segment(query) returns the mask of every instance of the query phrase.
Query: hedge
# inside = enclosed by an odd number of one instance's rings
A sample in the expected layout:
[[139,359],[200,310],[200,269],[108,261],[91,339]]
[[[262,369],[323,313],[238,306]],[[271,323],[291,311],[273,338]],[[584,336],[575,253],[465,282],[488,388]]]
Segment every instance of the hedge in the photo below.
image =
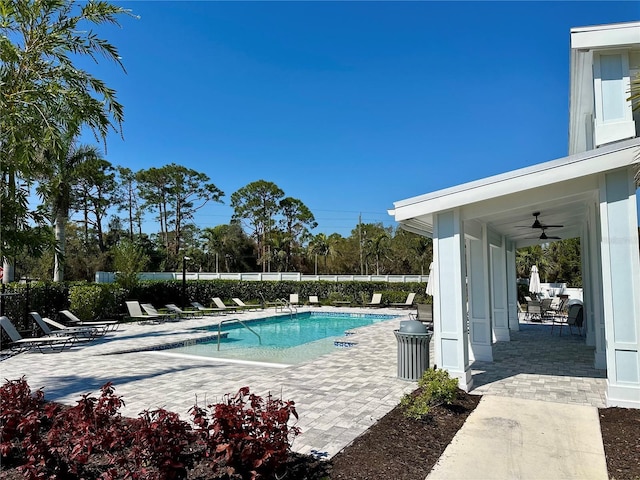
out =
[[[83,320],[118,318],[126,315],[125,300],[137,300],[143,303],[151,303],[159,309],[170,303],[182,305],[182,281],[142,281],[130,293],[115,284],[77,282],[32,282],[29,286],[27,300],[27,284],[14,282],[4,286],[5,292],[17,294],[4,298],[4,313],[15,323],[17,328],[24,332],[31,330],[32,322],[28,312],[37,311],[44,317],[61,319],[59,311],[68,308]],[[416,292],[415,303],[431,303],[431,297],[424,294],[426,284],[422,282],[399,283],[395,282],[372,282],[350,281],[343,282],[321,281],[275,281],[191,280],[186,282],[187,303],[197,301],[205,305],[211,305],[213,297],[219,297],[230,304],[233,297],[237,297],[249,303],[274,300],[278,298],[288,299],[290,293],[298,293],[301,303],[307,301],[310,295],[317,295],[321,303],[328,304],[335,300],[349,300],[355,305],[369,302],[373,293],[382,293],[382,303],[404,302],[409,292]]]

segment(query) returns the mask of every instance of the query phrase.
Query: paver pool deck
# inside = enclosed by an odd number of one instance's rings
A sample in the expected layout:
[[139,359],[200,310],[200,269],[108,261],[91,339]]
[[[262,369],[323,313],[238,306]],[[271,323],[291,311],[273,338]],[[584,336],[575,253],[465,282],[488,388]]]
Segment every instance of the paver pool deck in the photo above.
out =
[[[317,308],[302,308],[298,311],[397,314],[395,319],[356,329],[349,341],[358,342],[356,347],[342,348],[307,363],[284,368],[253,363],[230,363],[207,358],[172,354],[167,350],[130,352],[171,343],[196,340],[212,333],[196,329],[229,318],[249,319],[275,315],[273,309],[225,316],[212,316],[154,325],[127,323],[106,337],[61,353],[22,353],[0,362],[1,379],[15,379],[25,375],[32,389],[43,388],[47,399],[74,405],[84,393],[97,393],[104,383],[111,381],[126,404],[121,411],[123,415],[135,417],[145,409],[164,408],[179,413],[183,419],[188,419],[188,410],[196,403],[203,405],[213,403],[245,386],[258,395],[271,394],[278,398],[295,401],[300,418],[297,424],[303,433],[294,440],[293,450],[328,458],[336,454],[397,405],[402,395],[416,389],[416,383],[397,379],[397,343],[393,332],[408,315],[407,310],[321,307]],[[473,366],[475,388],[471,393],[599,407],[604,406],[605,372],[591,368],[593,350],[584,346],[584,339],[564,333],[562,337],[549,334],[549,325],[521,325],[521,331],[511,333],[512,341],[494,344],[494,363],[476,362]]]
[[[294,401],[300,418],[297,424],[303,433],[294,440],[293,449],[301,453],[313,453],[322,457],[331,457],[396,406],[403,394],[415,389],[416,383],[397,379],[395,329],[399,328],[400,319],[409,317],[407,311],[380,309],[348,309],[353,313],[391,313],[402,316],[367,327],[351,330],[357,332],[348,339],[359,344],[355,347],[336,348],[335,352],[304,364],[282,368],[253,363],[244,364],[221,362],[214,359],[172,354],[166,350],[123,353],[119,352],[202,338],[213,334],[196,328],[217,323],[220,319],[237,318],[244,320],[275,315],[273,309],[261,311],[206,317],[148,325],[124,322],[115,333],[63,352],[42,354],[37,351],[19,354],[0,362],[1,379],[15,379],[25,375],[32,389],[44,388],[45,399],[74,404],[84,393],[95,392],[105,383],[111,381],[126,404],[121,410],[122,415],[136,417],[144,410],[162,407],[179,414],[184,419],[188,419],[188,411],[194,404],[205,405],[218,401],[227,393],[235,393],[245,385],[258,395],[271,394],[278,398]],[[333,312],[341,309],[330,307],[311,309],[315,312]]]

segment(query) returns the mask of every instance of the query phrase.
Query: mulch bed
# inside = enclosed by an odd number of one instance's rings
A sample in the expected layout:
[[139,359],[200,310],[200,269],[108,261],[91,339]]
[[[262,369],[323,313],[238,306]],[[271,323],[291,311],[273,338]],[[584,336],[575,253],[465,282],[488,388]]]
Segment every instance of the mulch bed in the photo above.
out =
[[402,407],[397,406],[350,445],[333,457],[330,480],[364,480],[383,479],[406,480],[423,480],[432,468],[471,412],[475,409],[482,397],[460,391],[457,399],[452,405],[432,407],[428,417],[422,422],[404,416]]
[[613,480],[640,480],[640,409],[631,409],[612,407],[599,410],[600,423],[609,476]]

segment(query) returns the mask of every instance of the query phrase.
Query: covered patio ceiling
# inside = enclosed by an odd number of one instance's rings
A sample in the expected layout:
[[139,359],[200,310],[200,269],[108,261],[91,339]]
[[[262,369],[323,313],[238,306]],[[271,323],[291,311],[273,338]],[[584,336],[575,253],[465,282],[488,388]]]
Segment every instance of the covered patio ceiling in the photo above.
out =
[[464,221],[476,221],[515,242],[517,248],[552,241],[539,238],[544,231],[539,228],[532,228],[535,218],[532,213],[539,212],[538,220],[545,225],[563,225],[545,230],[546,235],[567,239],[581,236],[588,213],[588,206],[598,201],[600,173],[626,167],[640,159],[640,139],[633,139],[574,155],[412,198],[393,203],[394,209],[389,211],[402,228],[423,235],[432,236],[434,213],[459,208]]

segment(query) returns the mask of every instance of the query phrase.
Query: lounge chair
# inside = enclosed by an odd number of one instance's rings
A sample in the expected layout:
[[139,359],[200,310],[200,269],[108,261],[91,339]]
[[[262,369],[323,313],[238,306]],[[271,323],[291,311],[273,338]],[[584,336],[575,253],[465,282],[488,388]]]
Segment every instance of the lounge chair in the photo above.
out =
[[[10,338],[9,349],[17,353],[28,351],[37,348],[41,353],[50,352],[60,352],[65,349],[70,348],[76,341],[73,337],[67,336],[59,336],[28,338],[23,338],[9,319],[9,318],[3,315],[0,319],[0,326]],[[0,349],[4,349],[3,345]]]
[[137,301],[126,301],[125,303],[127,307],[128,313],[129,318],[135,320],[139,320],[147,322],[156,323],[161,323],[165,320],[162,317],[154,315],[150,315],[143,312],[140,303]]
[[263,308],[262,304],[248,304],[244,303],[240,298],[235,297],[231,299],[237,305],[243,309],[248,310],[252,310],[261,309]]
[[102,329],[105,333],[111,331],[115,331],[119,328],[120,322],[116,321],[83,321],[74,314],[68,310],[61,310],[60,313],[66,318],[69,323],[73,326],[95,327],[99,329]]
[[318,296],[309,296],[309,300],[308,304],[311,306],[315,306],[320,307],[321,305],[318,299]]
[[416,320],[421,322],[425,324],[429,330],[433,330],[433,304],[422,304],[418,303],[416,306],[417,308],[416,313],[410,312],[409,315],[412,320]]
[[202,312],[198,310],[184,310],[180,308],[174,304],[166,304],[165,307],[169,310],[177,314],[181,318],[195,317],[199,317],[204,316]]
[[277,309],[283,307],[282,300],[278,299],[275,301],[266,301],[266,300],[262,293],[260,293],[263,303],[263,308],[274,307]]
[[299,304],[299,294],[295,293],[289,295],[289,304],[293,306],[298,306]]
[[416,295],[413,291],[407,295],[405,302],[399,303],[400,302],[394,303],[389,303],[388,306],[398,308],[409,308],[413,307],[414,300]]
[[225,311],[230,311],[235,312],[239,311],[243,310],[238,306],[237,305],[231,306],[226,305],[219,297],[213,297],[212,300],[218,309]]
[[[78,341],[84,340],[85,341],[92,340],[97,337],[100,333],[98,329],[94,327],[68,327],[47,318],[42,318],[38,312],[30,312],[31,316],[42,332],[45,337],[62,336],[68,336],[73,337]],[[51,330],[50,325],[55,326],[57,330]]]
[[227,309],[223,309],[215,307],[214,308],[206,307],[200,303],[193,301],[195,302],[191,302],[192,306],[194,307],[205,315],[217,313],[221,313],[224,314],[226,310]]
[[383,306],[381,302],[382,300],[382,294],[380,293],[374,293],[372,296],[371,301],[368,303],[364,304],[365,307],[381,307]]
[[148,303],[143,303],[145,304],[140,304],[141,307],[148,315],[156,317],[169,321],[178,321],[179,319],[177,312],[162,313],[157,310],[152,304]]

